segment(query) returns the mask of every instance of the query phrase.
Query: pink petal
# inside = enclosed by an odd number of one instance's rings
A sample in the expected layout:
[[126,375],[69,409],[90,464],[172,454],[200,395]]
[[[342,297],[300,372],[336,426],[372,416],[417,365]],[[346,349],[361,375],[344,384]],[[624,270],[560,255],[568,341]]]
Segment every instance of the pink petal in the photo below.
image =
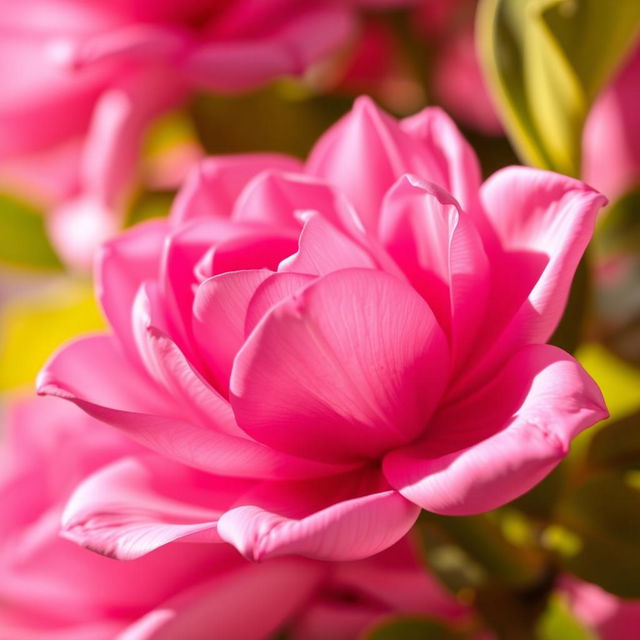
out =
[[231,399],[239,425],[253,437],[279,450],[319,460],[343,461],[378,456],[386,449],[408,441],[419,434],[442,394],[448,375],[448,355],[445,337],[428,306],[408,285],[380,271],[348,269],[328,274],[270,311],[251,334],[236,357],[230,383]]
[[302,215],[304,226],[299,238],[299,248],[297,252],[283,261],[278,268],[279,271],[316,275],[324,275],[332,271],[349,268],[375,268],[376,264],[370,255],[361,247],[336,228],[332,223],[314,210]]
[[[313,62],[325,56],[348,40],[354,26],[350,9],[343,3],[325,3],[317,8],[307,8],[303,11],[292,11],[284,18],[280,16],[274,29],[260,31],[260,26],[247,36],[241,37],[236,36],[235,41],[228,38],[215,39],[198,47],[185,59],[184,71],[189,79],[197,85],[218,91],[238,91],[263,83],[277,76],[288,74],[300,74]],[[260,9],[246,7],[243,16],[245,23],[247,14]]]
[[141,287],[133,309],[133,320],[139,352],[149,374],[153,378],[164,388],[166,393],[178,401],[183,409],[181,415],[196,423],[233,435],[244,435],[242,431],[237,427],[230,404],[194,369],[177,346],[166,333],[164,329],[164,319],[159,316],[161,312],[156,283],[147,281]]
[[263,153],[235,155],[206,158],[190,172],[174,203],[171,214],[172,221],[178,225],[200,217],[230,217],[238,197],[250,180],[263,171],[271,170],[289,172],[298,172],[302,170],[302,165],[298,160],[284,155]]
[[608,415],[599,389],[578,363],[568,354],[551,345],[530,345],[517,352],[500,372],[485,387],[443,410],[434,417],[422,442],[390,453],[382,462],[385,476],[404,496],[428,510],[448,515],[465,515],[490,510],[506,503],[529,490],[550,472],[568,452],[571,440],[584,429]]
[[227,638],[235,640],[263,640],[275,633],[297,613],[313,595],[325,575],[325,566],[301,559],[288,558],[260,564],[239,563],[238,567],[215,577],[186,591],[147,614],[118,636],[118,640],[173,640],[177,638],[197,638],[204,637]]
[[319,180],[302,174],[284,173],[271,170],[263,173],[254,178],[238,198],[233,213],[233,220],[270,224],[299,231],[299,225],[295,215],[299,212],[316,211],[338,225],[344,214],[340,209],[340,203],[332,189]]
[[424,151],[418,141],[403,132],[396,121],[376,107],[369,98],[361,97],[356,101],[352,110],[318,140],[309,157],[307,164],[308,173],[323,178],[343,192],[354,206],[366,229],[374,232],[377,228],[377,222],[380,205],[387,190],[402,174],[409,172],[414,173],[424,179],[430,178],[435,168],[433,161]]
[[435,313],[440,325],[449,333],[454,356],[458,363],[472,345],[478,326],[484,319],[490,284],[489,266],[481,239],[471,217],[460,210],[456,201],[447,193],[432,183],[424,183],[411,176],[404,176],[394,185],[385,198],[382,209],[379,235],[386,248],[402,269],[418,292],[423,296]]
[[[199,541],[220,542],[216,529],[216,522],[223,508],[230,502],[229,495],[235,487],[239,492],[248,488],[249,482],[226,478],[222,481],[211,476],[202,476],[187,468],[164,459],[140,458],[123,458],[92,474],[78,486],[68,502],[62,520],[62,533],[64,537],[101,554],[123,560],[133,560],[175,540],[190,537]],[[207,482],[206,495],[209,505],[202,499],[205,492],[197,487]]]
[[61,397],[72,401],[93,417],[123,430],[136,441],[163,455],[193,467],[214,473],[243,477],[296,478],[335,473],[339,467],[303,460],[282,454],[246,438],[235,437],[183,419],[180,408],[169,396],[123,358],[112,338],[108,336],[95,336],[78,340],[65,346],[52,357],[38,377],[37,385],[39,394]]
[[243,555],[256,561],[278,556],[299,555],[321,560],[351,560],[373,555],[395,543],[411,528],[420,510],[382,482],[376,470],[370,471],[363,469],[348,475],[337,476],[321,481],[292,484],[264,484],[240,500],[247,506],[239,506],[226,512],[218,521],[218,532],[222,539],[234,544]]
[[249,335],[268,311],[283,300],[293,295],[315,280],[314,276],[295,273],[276,273],[270,276],[259,285],[250,300],[246,312],[244,332],[245,338]]
[[245,332],[245,320],[249,303],[258,286],[272,273],[266,269],[229,272],[221,274],[204,281],[197,289],[193,306],[193,327],[194,335],[207,367],[211,372],[222,391],[227,392],[233,360],[244,342]]
[[451,118],[439,107],[429,107],[417,114],[401,121],[400,128],[405,132],[421,142],[425,148],[424,153],[430,157],[435,165],[430,176],[417,176],[436,183],[454,196],[465,212],[472,213],[477,206],[478,194],[481,181],[481,172],[479,162],[473,148],[464,138]]
[[96,283],[97,295],[105,315],[118,339],[122,344],[128,356],[135,360],[138,356],[131,321],[131,310],[140,285],[145,281],[157,278],[162,248],[169,229],[165,222],[157,221],[144,222],[101,246],[96,259]]
[[480,330],[473,364],[452,393],[463,394],[524,344],[547,342],[562,316],[576,267],[592,235],[597,213],[606,202],[604,197],[580,181],[546,171],[521,167],[510,167],[497,172],[482,187],[480,199],[499,245],[487,249],[493,270],[493,285],[488,307],[490,311],[484,327]]

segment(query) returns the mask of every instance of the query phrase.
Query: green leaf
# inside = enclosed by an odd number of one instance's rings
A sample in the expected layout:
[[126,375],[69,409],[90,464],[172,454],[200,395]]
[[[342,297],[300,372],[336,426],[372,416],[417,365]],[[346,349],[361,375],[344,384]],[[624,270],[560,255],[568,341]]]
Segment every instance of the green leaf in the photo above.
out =
[[439,623],[431,620],[415,616],[400,616],[389,618],[367,632],[363,636],[363,640],[453,640],[457,636]]
[[590,478],[562,501],[557,510],[558,525],[564,528],[575,543],[558,550],[565,569],[585,580],[597,584],[608,591],[622,597],[640,598],[640,514],[640,491],[632,486],[621,473],[603,473]]
[[42,216],[37,209],[6,194],[0,192],[0,263],[4,262],[14,266],[18,266],[42,269],[61,269],[61,264],[56,254],[50,245]]
[[0,318],[0,392],[23,385],[32,385],[39,370],[55,349],[65,341],[82,333],[99,329],[105,325],[88,284],[71,280],[60,280],[54,282],[44,290],[11,299],[3,308]]
[[539,619],[536,628],[536,636],[538,640],[597,640],[597,637],[583,626],[571,613],[568,608],[565,599],[559,594],[554,594],[549,598],[547,608]]
[[634,42],[640,26],[640,3],[634,0],[481,0],[478,11],[477,34],[481,63],[509,135],[525,163],[576,176],[580,174],[581,139],[583,126],[589,109],[598,93],[613,74]]

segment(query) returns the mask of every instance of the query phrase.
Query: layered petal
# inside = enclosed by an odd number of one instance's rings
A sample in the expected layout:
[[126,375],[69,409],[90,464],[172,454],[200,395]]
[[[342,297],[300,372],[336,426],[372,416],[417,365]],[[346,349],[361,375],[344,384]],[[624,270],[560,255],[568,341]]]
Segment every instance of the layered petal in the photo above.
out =
[[525,493],[549,473],[567,453],[572,438],[583,429],[608,416],[600,390],[596,384],[573,358],[558,348],[548,345],[530,345],[517,352],[491,381],[478,391],[443,409],[434,418],[421,442],[390,453],[383,460],[384,475],[400,493],[425,509],[447,515],[465,515],[493,509]]
[[458,204],[450,195],[432,183],[425,183],[412,176],[405,176],[400,179],[388,193],[384,201],[380,221],[379,236],[387,250],[401,268],[417,291],[423,296],[435,313],[441,326],[448,332],[454,358],[459,362],[470,348],[479,326],[484,318],[491,283],[489,265],[480,236],[470,216],[460,211]]
[[510,167],[497,172],[482,187],[481,198],[485,214],[498,240],[498,246],[489,251],[493,282],[489,303],[490,312],[479,337],[473,365],[457,386],[457,393],[461,393],[478,382],[506,357],[525,344],[547,342],[563,314],[574,273],[592,234],[597,213],[606,202],[605,197],[579,181],[546,171],[521,167]]
[[223,539],[233,544],[245,556],[255,561],[279,556],[299,555],[322,560],[346,560],[363,558],[388,548],[396,542],[411,528],[419,513],[419,508],[388,487],[376,470],[361,469],[349,475],[342,475],[315,482],[266,484],[260,486],[239,501],[242,505],[227,511],[218,522],[218,532]]
[[245,491],[250,481],[224,479],[220,480],[210,476],[204,477],[184,466],[151,457],[121,458],[90,476],[79,485],[69,500],[62,518],[62,533],[64,537],[101,554],[123,560],[131,560],[142,556],[157,548],[175,540],[188,537],[196,541],[219,542],[216,530],[216,523],[222,509],[227,506],[235,491]]
[[466,213],[474,214],[477,207],[478,195],[481,182],[481,174],[480,165],[474,150],[462,135],[452,119],[439,107],[428,107],[417,114],[400,121],[400,128],[411,137],[420,141],[424,147],[424,153],[432,159],[431,175],[418,177],[434,182],[454,196]]
[[302,165],[298,160],[284,155],[263,153],[265,154],[241,154],[233,156],[212,157],[202,160],[188,175],[172,207],[171,219],[174,224],[179,225],[200,217],[229,217],[233,211],[237,198],[252,178],[264,171],[298,172],[302,170]]
[[40,394],[61,397],[74,402],[90,415],[125,431],[130,437],[162,455],[198,469],[225,475],[244,477],[294,478],[335,473],[340,467],[303,460],[275,451],[244,437],[236,437],[185,419],[174,401],[147,377],[133,368],[122,356],[112,338],[105,336],[95,336],[78,340],[63,347],[45,366],[38,378],[37,386]]
[[448,379],[449,359],[445,336],[428,306],[408,285],[378,270],[346,269],[328,274],[271,310],[251,334],[235,359],[230,386],[231,400],[239,426],[255,438],[278,450],[326,461],[350,461],[377,456],[386,449],[410,440],[419,434],[440,398]]
[[162,249],[170,227],[163,221],[151,221],[143,223],[102,245],[96,256],[96,283],[97,295],[105,315],[116,337],[123,347],[126,353],[134,362],[137,358],[137,349],[133,332],[131,317],[133,302],[142,283],[158,277]]
[[296,253],[282,261],[278,268],[279,272],[290,272],[315,275],[323,275],[340,269],[353,268],[376,268],[376,263],[373,258],[366,250],[340,231],[330,222],[326,218],[315,211],[309,211],[301,215],[304,225],[299,238],[299,247]]
[[[118,636],[118,640],[171,640],[175,638],[232,638],[236,640],[261,640],[271,636],[305,604],[324,577],[326,572],[322,565],[305,560],[288,558],[255,565],[245,564],[215,577],[188,590],[151,611]],[[237,606],[242,602],[242,612]]]
[[223,392],[227,393],[233,359],[241,347],[245,336],[245,320],[249,303],[259,285],[270,276],[271,272],[266,269],[228,272],[212,277],[203,282],[198,288],[195,296],[193,308],[193,326],[194,336],[206,365]]
[[355,102],[352,110],[317,141],[308,159],[307,170],[310,174],[323,178],[343,192],[355,208],[366,229],[376,232],[380,205],[387,190],[403,173],[411,172],[424,179],[430,179],[436,169],[430,156],[425,153],[418,141],[403,132],[395,120],[377,108],[370,99],[362,97]]

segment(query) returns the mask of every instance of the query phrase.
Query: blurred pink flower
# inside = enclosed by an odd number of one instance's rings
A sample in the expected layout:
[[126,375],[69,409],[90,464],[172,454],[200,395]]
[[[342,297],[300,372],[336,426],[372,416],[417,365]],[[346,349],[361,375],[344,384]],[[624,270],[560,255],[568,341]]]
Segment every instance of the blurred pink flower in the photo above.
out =
[[[87,267],[98,242],[120,228],[123,203],[132,185],[142,138],[149,122],[159,114],[182,103],[192,90],[237,91],[250,88],[283,74],[300,74],[311,64],[346,42],[353,32],[358,5],[368,5],[365,0],[229,0],[102,0],[91,2],[80,0],[0,0],[0,79],[3,89],[0,99],[0,179],[50,203],[55,209],[50,218],[52,239],[67,261]],[[55,182],[43,183],[42,170],[56,173]],[[64,164],[59,163],[62,153],[67,154]]]
[[574,579],[564,578],[560,588],[568,597],[571,610],[578,620],[595,632],[600,640],[637,640],[640,633],[640,600],[626,600],[613,595],[605,591],[596,585]]
[[392,545],[410,529],[422,508],[451,516],[485,511],[512,500],[539,482],[566,455],[573,435],[607,415],[598,387],[570,355],[546,343],[561,317],[575,269],[605,198],[579,181],[548,172],[520,167],[503,169],[481,185],[477,159],[446,114],[433,108],[398,123],[364,98],[317,142],[305,166],[288,157],[263,155],[210,158],[187,181],[168,220],[143,224],[103,246],[97,273],[99,296],[113,333],[78,339],[55,354],[39,377],[39,393],[64,397],[164,456],[201,471],[177,475],[170,464],[155,466],[140,457],[104,470],[79,486],[64,515],[66,535],[87,547],[128,559],[198,530],[201,539],[232,542],[247,557],[256,559],[293,554],[345,561],[372,555]]
[[[372,16],[366,20],[357,43],[345,69],[341,73],[339,86],[352,92],[371,93],[399,112],[414,112],[428,98],[443,106],[465,125],[487,135],[502,135],[503,128],[489,94],[480,66],[476,51],[473,25],[477,0],[422,0],[411,11],[411,24],[416,42],[410,46],[423,49],[421,57],[419,52],[411,52],[415,60],[430,65],[428,69],[413,68],[407,59],[406,43],[399,38],[388,21]],[[428,77],[427,97],[420,83],[420,75]]]
[[585,181],[599,189],[612,200],[623,195],[625,191],[640,184],[640,45],[635,50],[609,86],[600,96],[591,111],[586,123],[583,139],[583,165],[582,174]]
[[372,560],[332,566],[303,559],[279,559],[258,565],[249,563],[227,545],[186,544],[168,546],[147,557],[126,563],[116,562],[80,548],[58,536],[60,513],[74,485],[89,473],[119,457],[139,453],[136,446],[120,434],[91,419],[71,404],[49,399],[24,401],[11,407],[9,440],[2,450],[4,466],[0,486],[3,517],[0,526],[0,637],[15,640],[53,639],[128,640],[213,637],[252,640],[267,638],[284,625],[291,626],[295,640],[355,638],[359,632],[392,612],[423,614],[454,622],[464,618],[467,611],[432,580],[419,565],[408,539]]

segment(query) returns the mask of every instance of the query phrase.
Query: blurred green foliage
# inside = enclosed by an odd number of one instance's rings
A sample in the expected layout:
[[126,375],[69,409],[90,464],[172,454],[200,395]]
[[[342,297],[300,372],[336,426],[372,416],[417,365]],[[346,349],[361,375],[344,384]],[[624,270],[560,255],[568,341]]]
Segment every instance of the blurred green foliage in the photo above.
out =
[[5,193],[0,193],[0,263],[37,269],[61,269],[61,264],[49,241],[46,231],[44,219],[41,212],[33,206]]

